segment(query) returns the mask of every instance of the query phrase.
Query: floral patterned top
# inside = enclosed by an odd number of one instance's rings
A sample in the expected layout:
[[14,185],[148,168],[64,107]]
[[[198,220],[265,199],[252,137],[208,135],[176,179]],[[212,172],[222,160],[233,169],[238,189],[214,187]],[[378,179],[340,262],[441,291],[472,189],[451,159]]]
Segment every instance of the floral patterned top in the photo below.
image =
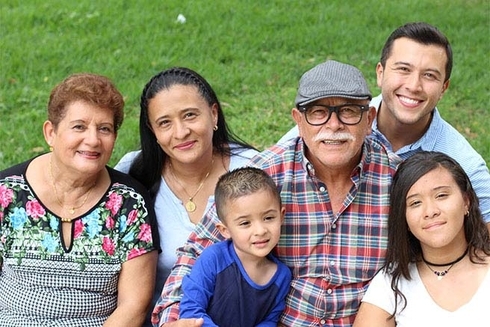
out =
[[117,290],[119,273],[124,262],[147,252],[154,250],[152,230],[156,230],[154,213],[142,186],[126,175],[107,167],[111,180],[111,184],[106,193],[94,207],[85,214],[73,220],[71,228],[71,244],[64,244],[60,218],[53,213],[41,203],[25,178],[26,169],[30,161],[21,164],[0,172],[0,326],[101,326],[111,313],[115,310],[117,303]]

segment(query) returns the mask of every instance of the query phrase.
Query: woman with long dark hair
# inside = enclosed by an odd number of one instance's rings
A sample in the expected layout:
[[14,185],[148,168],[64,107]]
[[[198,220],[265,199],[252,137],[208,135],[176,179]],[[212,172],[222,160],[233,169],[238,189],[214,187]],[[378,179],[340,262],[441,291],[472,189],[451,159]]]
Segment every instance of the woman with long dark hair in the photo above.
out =
[[375,326],[379,327],[428,326],[445,326],[482,325],[488,318],[486,309],[490,300],[490,236],[482,217],[477,197],[467,176],[459,164],[447,155],[436,152],[419,152],[406,160],[399,167],[392,184],[388,230],[388,245],[385,268],[374,277],[362,302],[354,327]]
[[227,126],[221,105],[214,91],[208,82],[196,72],[188,68],[174,67],[161,72],[152,77],[144,88],[141,96],[140,129],[141,150],[129,153],[122,158],[115,168],[130,174],[143,184],[149,191],[154,200],[162,252],[159,256],[156,285],[153,303],[158,299],[164,283],[176,259],[175,249],[184,244],[195,225],[214,202],[213,194],[218,178],[227,171],[244,166],[257,151],[234,135]]

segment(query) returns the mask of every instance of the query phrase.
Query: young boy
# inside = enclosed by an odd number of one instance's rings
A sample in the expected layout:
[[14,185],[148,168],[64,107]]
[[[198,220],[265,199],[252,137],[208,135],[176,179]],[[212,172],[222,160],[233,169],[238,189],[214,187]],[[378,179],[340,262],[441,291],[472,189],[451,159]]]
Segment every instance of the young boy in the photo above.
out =
[[291,270],[270,253],[279,240],[285,210],[282,206],[280,196],[275,184],[268,174],[260,169],[249,167],[232,170],[219,178],[215,191],[215,204],[220,221],[217,225],[220,232],[227,240],[210,246],[204,250],[197,260],[190,274],[184,277],[182,285],[183,297],[180,306],[180,318],[204,318],[204,326],[277,326],[281,314],[285,306],[285,297],[288,292],[291,279]]

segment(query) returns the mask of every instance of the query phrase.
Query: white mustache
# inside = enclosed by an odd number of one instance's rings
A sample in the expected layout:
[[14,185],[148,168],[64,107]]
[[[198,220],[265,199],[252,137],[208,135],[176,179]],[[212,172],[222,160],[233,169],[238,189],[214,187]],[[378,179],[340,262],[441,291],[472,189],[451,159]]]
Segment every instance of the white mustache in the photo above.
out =
[[355,138],[352,134],[343,132],[339,133],[331,133],[321,132],[314,137],[314,141],[348,141],[350,140],[354,142]]

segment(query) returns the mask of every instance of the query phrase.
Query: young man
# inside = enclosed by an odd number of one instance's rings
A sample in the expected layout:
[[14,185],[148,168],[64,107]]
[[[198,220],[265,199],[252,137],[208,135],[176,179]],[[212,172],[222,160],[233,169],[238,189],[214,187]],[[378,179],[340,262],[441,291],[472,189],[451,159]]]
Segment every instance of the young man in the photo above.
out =
[[371,105],[378,108],[378,114],[373,126],[373,135],[404,159],[421,150],[443,152],[457,161],[468,174],[479,199],[480,209],[490,230],[490,175],[484,160],[458,131],[441,118],[436,106],[449,86],[453,60],[451,47],[446,37],[436,28],[426,23],[409,23],[395,30],[387,40],[382,51],[381,59],[376,68],[378,86],[381,88],[381,95],[372,100]]
[[[409,23],[396,29],[388,38],[383,48],[380,61],[376,68],[378,86],[381,88],[381,95],[373,99],[369,105],[377,108],[377,117],[374,121],[372,135],[404,160],[418,151],[435,151],[444,153],[450,156],[460,164],[468,175],[479,199],[480,208],[490,231],[490,174],[483,158],[478,154],[461,134],[441,117],[436,107],[437,103],[443,96],[449,86],[453,60],[452,50],[448,40],[437,28],[426,23]],[[298,133],[294,127],[279,142],[286,140]]]
[[[386,150],[378,141],[365,137],[371,133],[371,125],[376,113],[374,108],[369,108],[370,93],[362,73],[355,67],[334,61],[327,61],[309,70],[301,78],[296,99],[296,107],[292,109],[292,115],[299,128],[300,136],[264,151],[253,158],[251,164],[262,169],[271,176],[280,191],[282,201],[286,211],[280,240],[274,251],[275,255],[292,270],[292,284],[286,299],[286,306],[279,324],[287,326],[319,325],[340,327],[352,325],[360,302],[369,281],[383,265],[387,239],[387,216],[389,209],[389,189],[399,158]],[[222,239],[216,225],[220,222],[212,208],[198,225],[183,248],[153,312],[153,323],[168,326],[199,326],[194,319],[174,321],[178,316],[178,304],[181,299],[181,283],[183,276],[188,274],[196,259],[205,248]]]

